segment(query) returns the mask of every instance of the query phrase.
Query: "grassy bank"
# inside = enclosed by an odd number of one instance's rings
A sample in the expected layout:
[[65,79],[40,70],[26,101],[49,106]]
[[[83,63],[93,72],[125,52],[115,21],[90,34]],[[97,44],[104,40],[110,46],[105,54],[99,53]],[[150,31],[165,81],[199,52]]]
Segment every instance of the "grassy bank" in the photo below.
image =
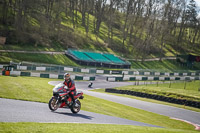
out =
[[[86,111],[94,112],[112,116],[119,117],[127,119],[151,124],[156,125],[167,128],[179,129],[190,130],[194,130],[193,126],[186,123],[175,120],[170,119],[169,117],[160,115],[146,111],[119,104],[101,99],[86,95],[85,96],[84,100],[81,100],[82,104],[82,109]],[[47,83],[53,79],[38,78],[32,77],[12,77],[0,76],[0,97],[4,98],[8,98],[24,100],[35,101],[47,103],[52,95],[52,90],[53,86],[49,85]]]
[[58,55],[42,54],[23,53],[1,53],[0,58],[1,56],[0,60],[0,64],[2,62],[7,62],[12,61],[16,62],[25,61],[41,63],[54,64],[60,65],[73,66],[80,66],[74,62],[65,55],[58,54]]
[[117,87],[116,89],[126,90],[130,90],[140,92],[144,92],[144,93],[160,95],[165,96],[171,97],[179,99],[185,99],[195,101],[200,101],[200,91],[198,90],[200,87],[200,81],[194,81],[190,82],[186,82],[172,83],[157,84],[143,85],[135,86]]
[[176,71],[191,70],[200,70],[200,63],[194,62],[194,64],[192,68],[189,68],[185,66],[183,66],[179,63],[176,62],[176,60],[163,60],[161,61],[147,61],[143,62],[139,61],[131,61],[131,65],[133,69],[154,69],[156,71],[162,71],[160,72],[164,71],[163,72],[167,71],[172,72],[170,71],[174,71],[178,70]]
[[70,133],[76,133],[81,131],[81,133],[130,133],[134,132],[141,133],[197,133],[197,131],[184,130],[178,129],[170,129],[162,128],[142,127],[137,126],[121,125],[112,125],[106,124],[108,125],[98,124],[79,124],[61,123],[63,124],[55,123],[0,123],[0,132],[8,133],[12,132],[13,133],[28,133],[26,132],[36,133],[40,132],[41,133],[47,133],[63,132],[70,131]]
[[[191,82],[186,82],[186,85],[184,82],[176,83],[171,83],[157,84],[133,86],[117,87],[114,89],[125,90],[130,90],[139,92],[143,92],[151,94],[161,95],[166,96],[183,99],[194,100],[199,101],[200,97],[200,91],[198,91],[198,88],[200,88],[200,81],[195,81]],[[187,109],[195,111],[200,112],[200,109],[192,107],[182,105],[174,104],[166,102],[156,100],[152,99],[145,98],[134,96],[127,95],[123,94],[118,94],[108,93],[114,95],[127,97],[140,100],[145,101],[162,104],[168,105],[181,108]],[[98,92],[105,93],[105,89],[99,89],[95,90],[92,90]],[[142,80],[141,82],[143,82]]]
[[34,45],[26,44],[28,45],[24,44],[25,45],[21,44],[17,44],[13,45],[15,44],[11,45],[7,44],[3,45],[0,45],[0,50],[13,50],[28,51],[58,51],[58,52],[66,50],[65,48],[58,43],[52,43],[51,46],[47,47],[49,46],[39,46],[35,47]]
[[198,112],[200,112],[200,109],[188,106],[176,104],[166,102],[162,101],[160,101],[152,99],[140,97],[127,95],[126,94],[122,94],[110,93],[105,92],[105,89],[97,89],[95,90],[91,90],[93,91],[103,93],[107,93],[107,94],[119,96],[126,97],[139,100],[144,101],[155,103],[166,105],[172,106],[176,107],[190,110]]

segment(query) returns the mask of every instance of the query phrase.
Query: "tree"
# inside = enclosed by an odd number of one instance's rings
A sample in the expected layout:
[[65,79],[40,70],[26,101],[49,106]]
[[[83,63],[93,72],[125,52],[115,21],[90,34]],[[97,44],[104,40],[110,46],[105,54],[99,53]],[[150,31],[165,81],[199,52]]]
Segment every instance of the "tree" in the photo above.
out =
[[178,48],[176,49],[178,52],[180,45],[180,44],[182,41],[184,33],[186,26],[186,1],[184,1],[181,6],[182,6],[181,19],[181,23],[180,24],[178,36],[176,45],[178,45],[176,47]]
[[187,26],[188,26],[190,31],[191,31],[189,35],[189,40],[193,47],[191,48],[194,48],[195,42],[197,35],[197,34],[199,30],[198,26],[199,24],[198,25],[197,15],[198,17],[196,3],[194,0],[190,0],[189,5],[187,7],[186,12],[186,16]]
[[106,1],[108,0],[97,0],[95,4],[95,14],[94,27],[94,31],[97,36],[98,36],[99,31],[101,24],[103,20],[104,10],[105,12]]

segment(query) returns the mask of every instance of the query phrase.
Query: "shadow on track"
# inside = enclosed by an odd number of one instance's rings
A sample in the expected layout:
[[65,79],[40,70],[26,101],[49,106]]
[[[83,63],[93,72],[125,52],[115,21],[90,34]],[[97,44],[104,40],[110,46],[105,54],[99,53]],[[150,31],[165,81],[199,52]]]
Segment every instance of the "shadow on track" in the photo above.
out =
[[52,112],[55,113],[65,115],[74,117],[78,117],[90,120],[95,117],[88,116],[83,114],[76,114],[64,112]]

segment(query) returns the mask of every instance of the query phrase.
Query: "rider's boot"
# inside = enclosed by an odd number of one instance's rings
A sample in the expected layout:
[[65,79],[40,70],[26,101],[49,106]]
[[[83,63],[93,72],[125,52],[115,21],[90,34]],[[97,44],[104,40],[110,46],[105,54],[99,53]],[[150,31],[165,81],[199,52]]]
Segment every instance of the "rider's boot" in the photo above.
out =
[[70,107],[74,107],[75,103],[74,97],[72,95],[72,100],[70,104]]
[[64,100],[66,105],[68,105],[68,101],[66,96]]

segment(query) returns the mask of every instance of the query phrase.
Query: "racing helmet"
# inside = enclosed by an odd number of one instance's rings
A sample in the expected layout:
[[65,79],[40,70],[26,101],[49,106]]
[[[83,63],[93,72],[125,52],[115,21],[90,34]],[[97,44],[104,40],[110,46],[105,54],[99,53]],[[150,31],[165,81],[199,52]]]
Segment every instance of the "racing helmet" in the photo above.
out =
[[65,73],[64,75],[64,79],[67,79],[65,78],[69,79],[70,78],[70,74],[69,73]]

